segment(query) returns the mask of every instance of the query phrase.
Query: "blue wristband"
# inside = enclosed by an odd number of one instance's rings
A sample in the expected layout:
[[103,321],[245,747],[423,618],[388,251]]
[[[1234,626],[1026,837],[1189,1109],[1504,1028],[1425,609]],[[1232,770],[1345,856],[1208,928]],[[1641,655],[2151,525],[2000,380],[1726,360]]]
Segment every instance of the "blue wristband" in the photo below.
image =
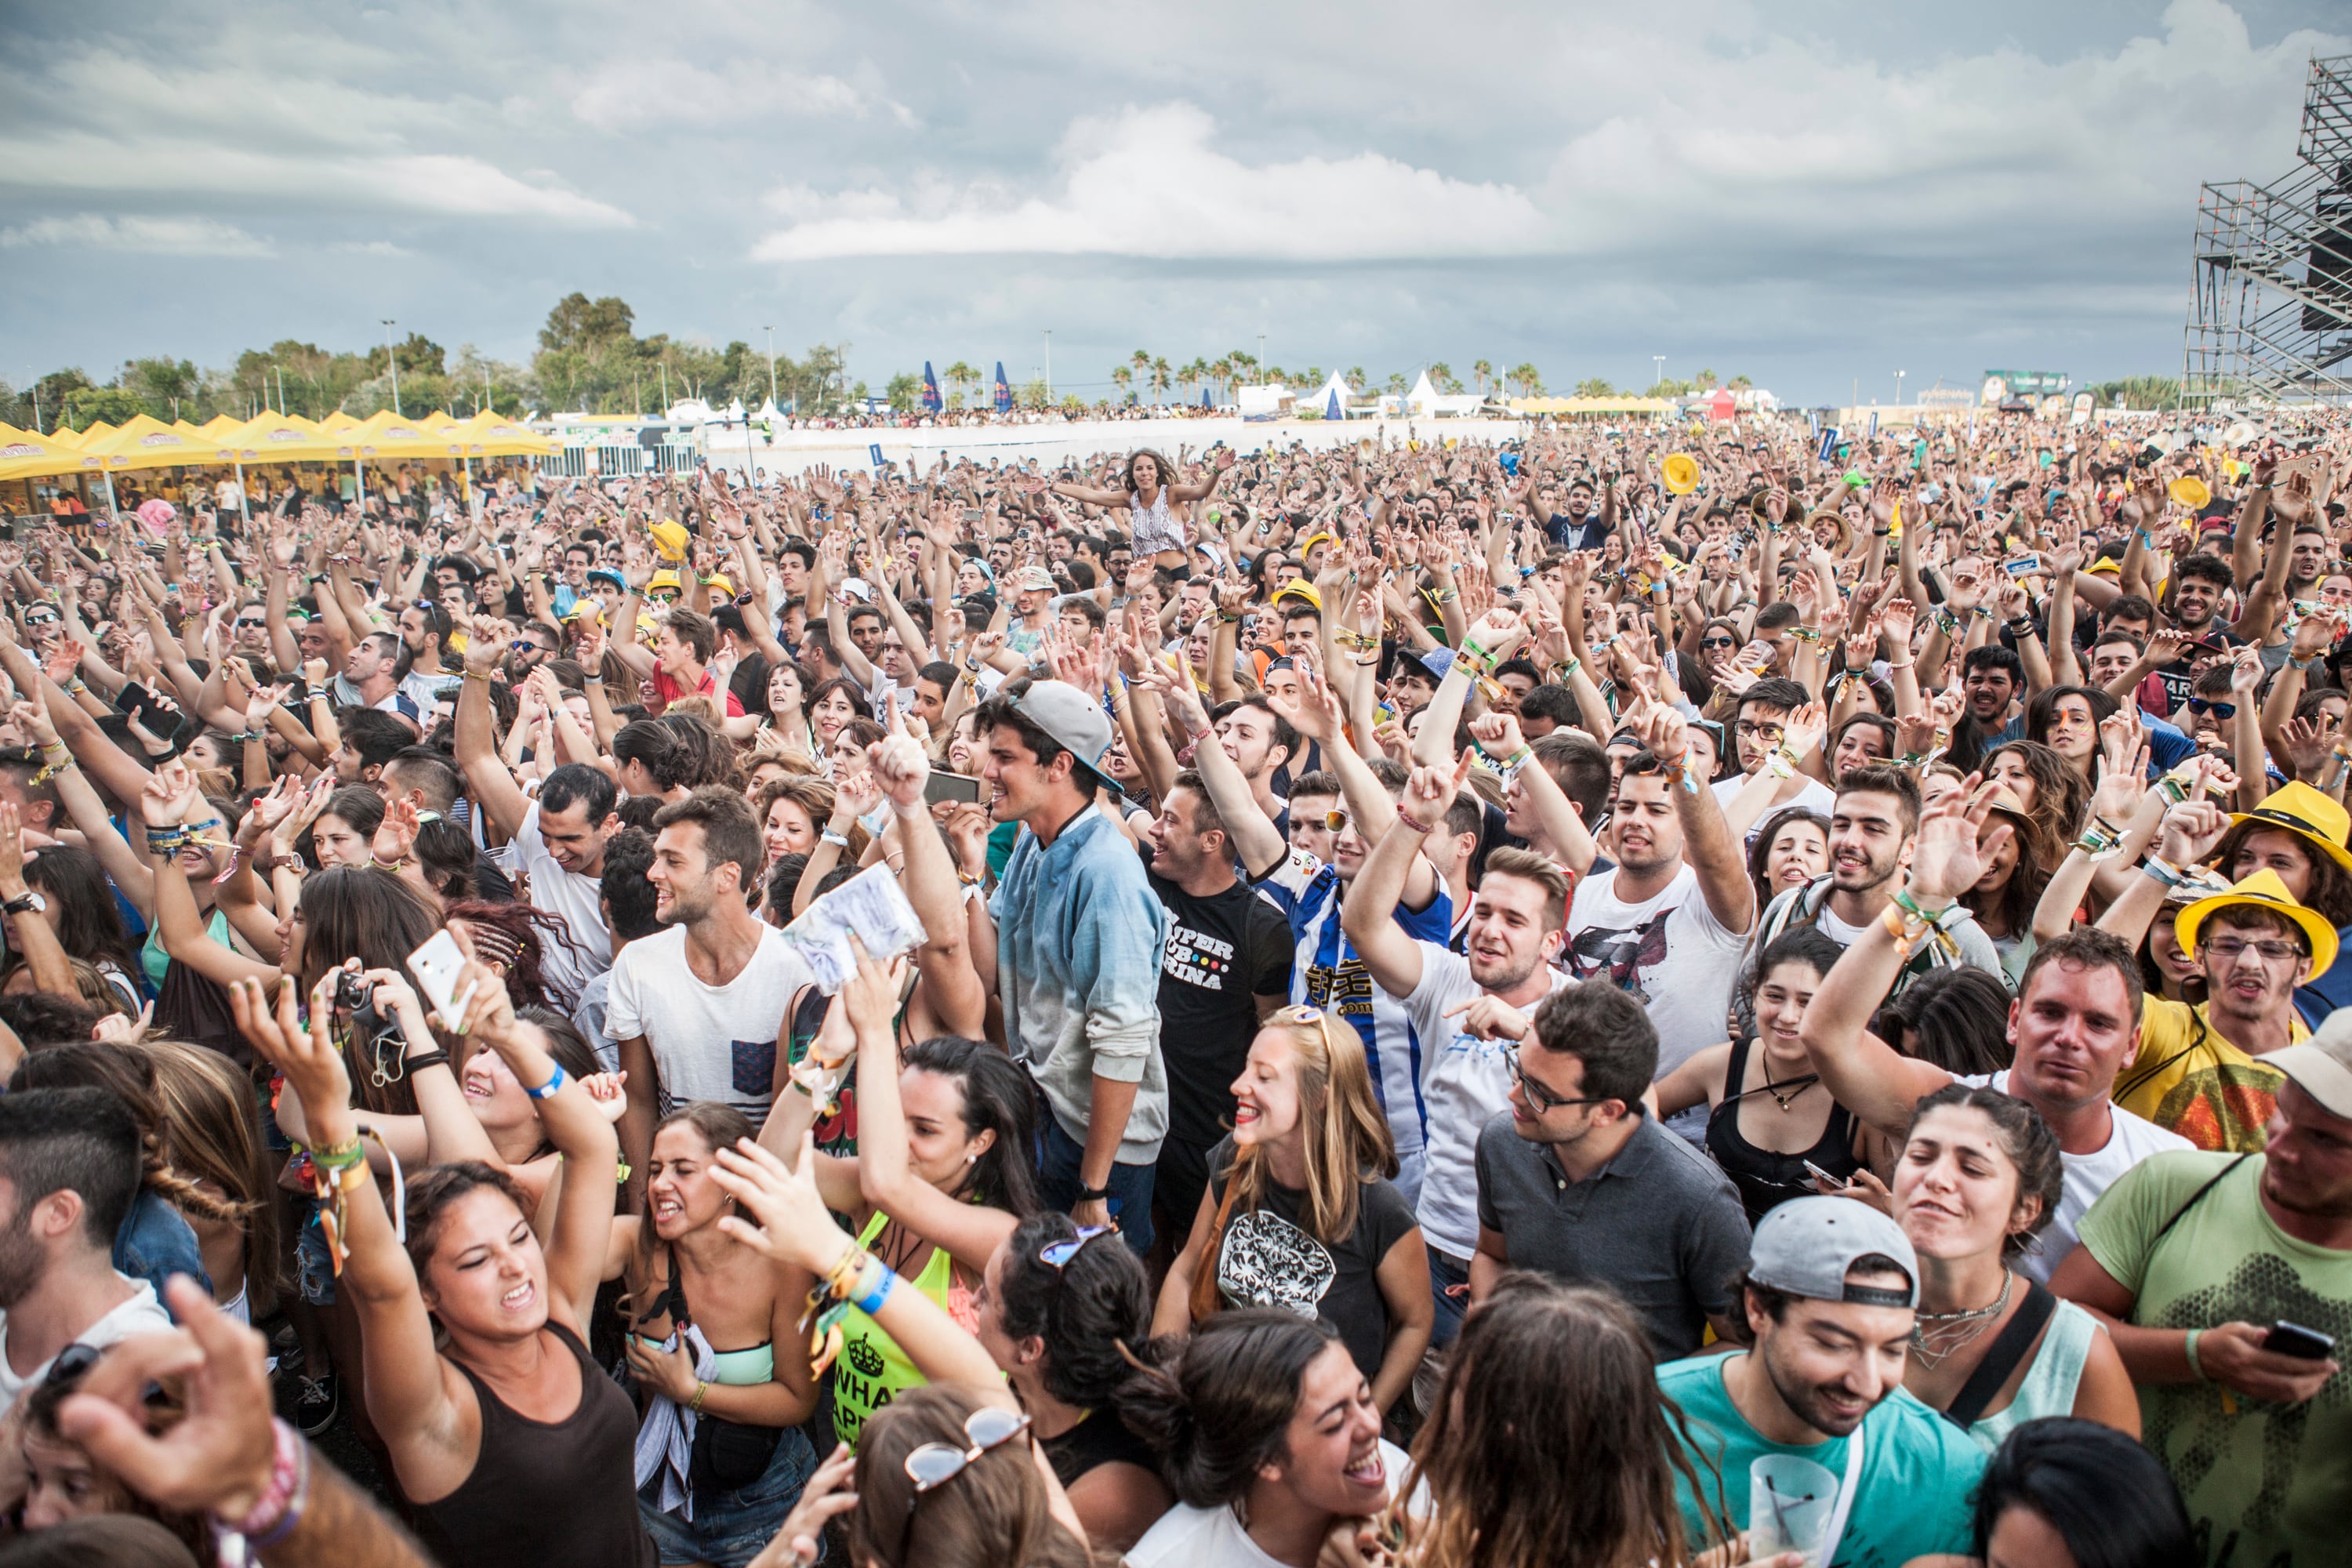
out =
[[871,1294],[856,1301],[854,1305],[869,1318],[875,1317],[889,1297],[897,1281],[897,1275],[886,1266],[882,1269],[880,1280]]
[[538,1088],[526,1089],[527,1096],[535,1100],[546,1100],[559,1090],[567,1080],[566,1074],[559,1063],[554,1065],[552,1075],[549,1080]]

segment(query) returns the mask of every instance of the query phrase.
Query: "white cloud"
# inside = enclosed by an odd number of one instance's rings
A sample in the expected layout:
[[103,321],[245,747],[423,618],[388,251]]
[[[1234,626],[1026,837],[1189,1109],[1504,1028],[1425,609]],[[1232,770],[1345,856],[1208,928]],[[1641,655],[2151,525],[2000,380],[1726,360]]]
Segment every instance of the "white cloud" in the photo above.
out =
[[120,218],[93,214],[39,218],[22,226],[0,229],[0,248],[41,246],[177,255],[257,258],[275,255],[274,245],[231,224],[199,216],[173,217],[124,216]]
[[1536,247],[1543,225],[1529,198],[1507,185],[1465,182],[1370,152],[1336,161],[1315,156],[1249,163],[1211,146],[1217,127],[1210,115],[1191,103],[1176,102],[1073,123],[1060,146],[1060,176],[1052,194],[1017,196],[994,181],[922,181],[903,195],[877,188],[824,195],[803,184],[772,193],[769,202],[791,222],[757,243],[755,259],[792,261],[857,256],[996,253],[1110,254],[1150,258],[1247,258],[1287,260],[1384,258],[1519,252]]
[[200,194],[244,203],[289,199],[348,210],[397,210],[471,216],[528,218],[583,228],[634,227],[636,219],[617,206],[551,184],[530,184],[476,156],[457,154],[309,153],[220,146],[165,140],[126,142],[75,132],[46,142],[0,137],[0,160],[17,186],[81,192]]
[[346,241],[329,246],[329,249],[337,253],[361,255],[387,258],[410,258],[419,254],[413,249],[384,239],[374,239],[366,241]]
[[[571,107],[577,119],[603,130],[618,130],[670,125],[709,126],[740,119],[781,113],[817,116],[863,116],[870,107],[856,87],[835,76],[757,68],[746,64],[730,64],[713,71],[677,59],[613,58],[595,70],[572,97]],[[903,115],[903,108],[891,103],[889,110]]]

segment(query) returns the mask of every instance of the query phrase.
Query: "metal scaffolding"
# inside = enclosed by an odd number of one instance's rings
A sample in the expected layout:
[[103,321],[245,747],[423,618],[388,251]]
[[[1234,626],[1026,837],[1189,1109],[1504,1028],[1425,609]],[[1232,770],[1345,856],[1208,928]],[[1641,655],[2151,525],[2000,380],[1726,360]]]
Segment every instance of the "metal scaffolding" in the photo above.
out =
[[2268,184],[2243,180],[2202,185],[2193,259],[2193,313],[2185,333],[2183,396],[2189,406],[2352,400],[2352,55],[2311,61],[2295,171]]

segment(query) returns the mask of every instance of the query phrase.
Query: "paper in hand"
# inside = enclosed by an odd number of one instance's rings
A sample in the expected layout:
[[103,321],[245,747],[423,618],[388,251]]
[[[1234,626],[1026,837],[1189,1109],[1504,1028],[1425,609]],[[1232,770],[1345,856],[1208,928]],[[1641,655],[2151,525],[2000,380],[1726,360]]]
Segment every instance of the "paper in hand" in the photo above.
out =
[[920,945],[926,939],[925,928],[887,867],[878,864],[814,900],[803,913],[782,930],[782,939],[808,965],[821,993],[832,996],[856,971],[856,956],[848,939],[854,931],[873,959],[885,963]]

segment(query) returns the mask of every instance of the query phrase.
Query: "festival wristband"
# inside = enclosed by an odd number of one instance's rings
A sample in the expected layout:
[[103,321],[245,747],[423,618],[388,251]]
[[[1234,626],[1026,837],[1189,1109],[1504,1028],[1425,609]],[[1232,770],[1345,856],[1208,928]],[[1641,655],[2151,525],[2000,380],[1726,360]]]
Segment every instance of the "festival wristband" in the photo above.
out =
[[553,1064],[552,1076],[539,1088],[526,1089],[527,1096],[535,1100],[543,1100],[556,1093],[567,1080],[567,1076],[561,1064]]

